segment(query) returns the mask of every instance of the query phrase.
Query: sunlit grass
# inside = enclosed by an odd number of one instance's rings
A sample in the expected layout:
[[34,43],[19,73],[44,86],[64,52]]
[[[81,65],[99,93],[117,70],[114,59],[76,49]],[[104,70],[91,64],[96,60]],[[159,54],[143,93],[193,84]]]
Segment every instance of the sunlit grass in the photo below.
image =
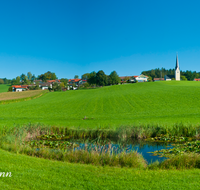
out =
[[54,126],[61,126],[87,128],[95,128],[99,127],[104,128],[117,128],[123,125],[124,126],[156,125],[160,125],[169,127],[175,124],[199,124],[200,104],[199,96],[200,92],[200,83],[196,82],[179,82],[173,81],[170,82],[139,83],[135,84],[111,86],[95,89],[82,90],[62,92],[51,92],[44,96],[34,100],[6,105],[0,105],[0,110],[1,114],[0,119],[0,126],[4,125],[13,126],[13,123],[18,124],[39,123]]

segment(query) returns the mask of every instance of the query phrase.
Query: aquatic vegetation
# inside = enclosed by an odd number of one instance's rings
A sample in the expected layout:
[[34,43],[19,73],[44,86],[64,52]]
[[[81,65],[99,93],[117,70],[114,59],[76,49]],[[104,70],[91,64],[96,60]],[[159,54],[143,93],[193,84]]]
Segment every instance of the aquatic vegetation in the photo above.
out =
[[154,155],[166,156],[171,157],[175,155],[178,155],[188,153],[198,153],[199,155],[200,151],[200,141],[190,141],[192,142],[187,142],[183,144],[173,144],[174,148],[170,149],[165,149],[153,152]]
[[195,137],[191,138],[193,137],[184,137],[180,136],[182,137],[177,136],[165,135],[161,134],[160,136],[156,137],[154,137],[146,139],[146,141],[161,142],[185,142],[195,140]]

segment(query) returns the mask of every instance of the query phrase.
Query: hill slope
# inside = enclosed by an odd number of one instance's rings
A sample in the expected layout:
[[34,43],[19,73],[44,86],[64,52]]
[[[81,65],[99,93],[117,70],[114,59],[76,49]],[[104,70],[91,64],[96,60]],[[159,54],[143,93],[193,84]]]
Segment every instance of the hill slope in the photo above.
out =
[[200,83],[196,82],[179,82],[174,81],[170,82],[138,83],[137,84],[121,85],[105,87],[97,89],[49,93],[42,97],[33,100],[5,105],[0,105],[0,110],[1,114],[0,119],[0,125],[12,125],[14,124],[41,123],[49,125],[84,127],[90,128],[97,127],[116,127],[124,125],[154,124],[171,125],[183,122],[184,124],[189,123],[195,124],[199,123],[200,107],[200,102],[199,98],[200,92]]

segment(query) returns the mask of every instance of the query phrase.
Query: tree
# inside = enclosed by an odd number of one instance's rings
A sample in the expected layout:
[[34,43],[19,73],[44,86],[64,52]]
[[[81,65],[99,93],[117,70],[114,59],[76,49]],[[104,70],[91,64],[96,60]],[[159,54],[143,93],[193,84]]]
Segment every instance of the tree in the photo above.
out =
[[115,71],[111,72],[111,74],[109,76],[109,83],[113,85],[116,84],[120,83],[121,80],[118,75],[116,71]]
[[90,86],[88,82],[87,82],[81,85],[83,86],[80,87],[87,88]]
[[57,91],[61,91],[62,89],[60,85],[57,85],[59,84],[55,82],[52,86],[52,90]]
[[57,77],[55,73],[52,73],[51,76],[51,80],[53,80],[57,79]]
[[86,73],[82,75],[81,79],[84,80],[88,80],[89,76],[90,78],[90,73]]
[[150,76],[148,76],[148,82],[152,82],[152,77]]
[[22,83],[25,79],[25,77],[26,75],[22,73],[20,77]]
[[16,83],[19,84],[20,84],[20,76],[17,76],[16,79]]
[[34,80],[36,80],[36,78],[34,74],[31,78],[32,83]]
[[76,75],[75,74],[74,79],[78,79],[79,77],[80,76]]
[[0,79],[0,84],[4,84],[4,80],[2,79]]
[[27,84],[28,80],[28,78],[25,74],[24,81],[23,79],[22,84]]
[[91,72],[89,76],[87,77],[89,77],[87,81],[90,85],[92,85],[96,84],[96,72],[94,71],[92,72]]
[[39,76],[37,77],[44,82],[48,81],[47,80],[46,75],[42,74]]
[[12,86],[11,85],[8,89],[8,92],[12,92],[13,90]]
[[27,73],[28,80],[31,80],[32,78],[32,73],[30,72]]
[[65,78],[61,78],[60,81],[61,82],[65,83],[64,84],[64,86],[67,86],[68,81],[69,80]]
[[64,82],[62,82],[59,84],[61,85],[59,86],[64,88],[65,86]]
[[[57,79],[57,77],[55,73],[52,73],[49,71],[45,73],[38,76],[38,78],[44,81],[49,80],[53,80]],[[43,77],[43,75],[44,75],[44,76]]]
[[16,79],[15,78],[11,80],[11,85],[16,85],[17,83],[16,84]]
[[101,70],[97,72],[96,77],[96,84],[100,86],[106,86],[108,82],[107,80],[107,76],[105,74],[103,70]]
[[185,76],[181,76],[181,80],[186,81],[187,81],[187,78]]

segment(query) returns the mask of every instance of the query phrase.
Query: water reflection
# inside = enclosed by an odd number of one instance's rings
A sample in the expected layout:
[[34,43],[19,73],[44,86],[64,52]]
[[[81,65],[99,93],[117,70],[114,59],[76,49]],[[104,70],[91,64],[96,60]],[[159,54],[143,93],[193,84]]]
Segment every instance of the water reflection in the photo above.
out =
[[173,147],[171,144],[167,143],[139,141],[135,141],[119,142],[121,141],[115,142],[111,141],[97,142],[85,141],[83,142],[75,142],[79,144],[79,146],[74,149],[80,150],[82,149],[90,151],[92,150],[97,151],[101,154],[103,152],[107,153],[108,152],[111,154],[118,154],[122,152],[123,151],[127,153],[131,152],[132,151],[136,151],[141,154],[148,163],[151,163],[156,161],[157,160],[160,162],[168,158],[163,157],[155,156],[151,153],[148,152],[153,152],[157,150],[174,148]]

